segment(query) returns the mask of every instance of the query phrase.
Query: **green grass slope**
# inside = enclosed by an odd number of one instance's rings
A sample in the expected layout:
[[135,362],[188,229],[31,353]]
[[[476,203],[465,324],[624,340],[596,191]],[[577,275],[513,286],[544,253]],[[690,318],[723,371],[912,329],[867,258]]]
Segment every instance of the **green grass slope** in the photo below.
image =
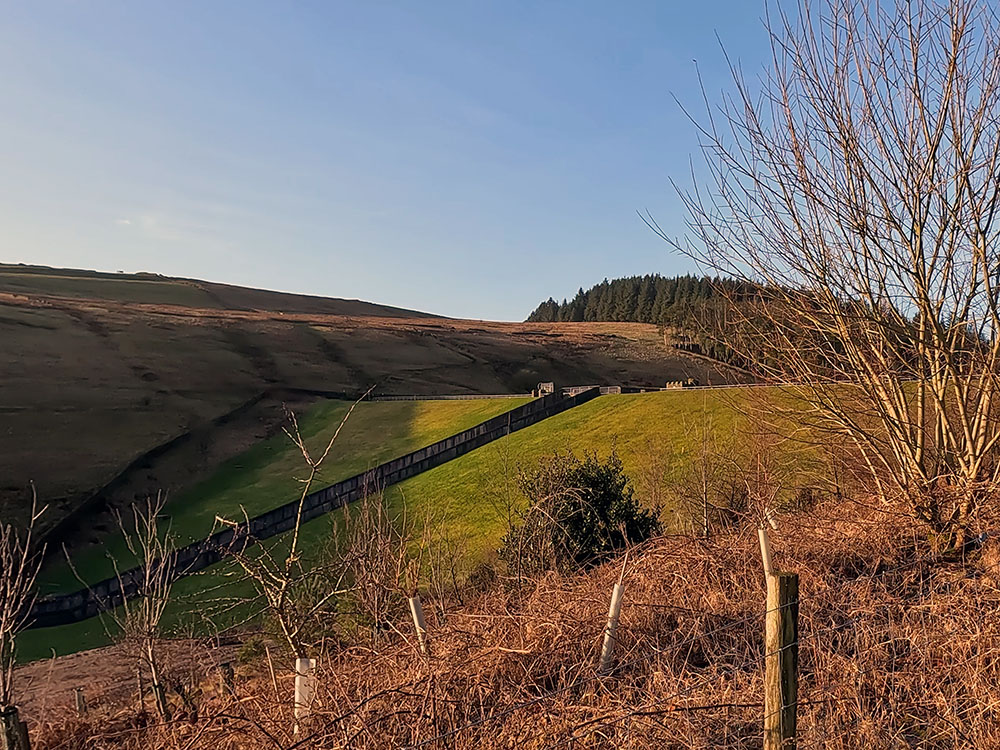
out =
[[740,418],[737,407],[741,392],[729,389],[604,396],[558,415],[409,480],[390,490],[390,501],[398,508],[427,510],[443,520],[450,532],[468,551],[467,568],[487,557],[498,545],[505,528],[505,507],[519,502],[515,482],[517,471],[552,453],[572,451],[579,455],[591,450],[605,457],[616,449],[642,500],[648,492],[640,476],[642,470],[659,461],[668,471],[679,472],[694,459],[699,425],[709,424],[720,434],[732,434]]
[[[740,451],[733,439],[745,425],[744,410],[781,396],[764,389],[745,390],[739,388],[604,396],[517,432],[386,490],[387,499],[396,512],[404,510],[413,518],[431,517],[441,523],[462,554],[456,563],[464,573],[492,557],[505,530],[505,507],[521,503],[513,481],[519,468],[531,466],[541,458],[556,451],[595,451],[604,456],[616,449],[641,499],[648,502],[655,483],[668,483],[692,468],[707,430],[715,436],[718,449]],[[224,607],[222,599],[243,599],[245,603],[215,620],[215,625],[227,625],[252,612],[253,586],[235,580],[233,563],[225,562],[177,583],[169,622],[197,627],[196,619]],[[106,642],[107,637],[97,618],[85,622],[26,633],[21,638],[22,659],[38,658],[47,654],[49,648],[77,650]],[[353,429],[341,446],[363,463],[364,451],[380,449],[378,427],[387,417],[387,412],[371,412],[352,422]],[[205,485],[220,497],[244,497],[240,488],[252,488],[263,472],[234,463]],[[332,534],[333,518],[323,516],[304,525],[300,538],[305,555],[319,555]],[[446,402],[403,402],[422,404],[430,411],[414,419],[428,429],[444,415],[437,409]],[[786,459],[806,470],[816,456],[792,454]],[[266,542],[278,553],[288,542],[288,534]],[[329,425],[335,420],[336,407],[328,407],[328,416],[314,418]],[[671,508],[666,508],[666,522],[671,525]],[[399,402],[369,406],[397,407]],[[244,464],[252,458],[248,453],[239,462]],[[357,449],[346,444],[351,439],[357,442]],[[306,432],[317,435],[311,425]]]
[[[461,431],[527,402],[526,398],[499,399],[368,402],[358,404],[331,451],[315,489],[355,475],[381,463],[410,452]],[[213,476],[167,502],[166,510],[173,531],[182,545],[211,533],[216,516],[240,520],[244,511],[251,517],[296,499],[302,485],[296,479],[304,475],[306,466],[301,454],[286,434],[277,434],[221,465]],[[312,456],[318,457],[352,404],[331,399],[312,408],[299,419],[300,432]],[[74,553],[74,565],[79,576],[90,583],[113,575],[112,557],[127,566],[130,560],[119,533],[112,533],[100,544]],[[64,562],[56,559],[41,575],[40,586],[43,594],[80,588],[78,579]]]

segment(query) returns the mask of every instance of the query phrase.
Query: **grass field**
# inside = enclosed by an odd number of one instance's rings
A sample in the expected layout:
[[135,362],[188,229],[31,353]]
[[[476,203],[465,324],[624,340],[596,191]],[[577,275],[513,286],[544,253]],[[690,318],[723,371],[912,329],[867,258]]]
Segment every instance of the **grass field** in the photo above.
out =
[[[315,489],[346,479],[376,465],[418,449],[528,402],[527,398],[500,399],[370,402],[358,404],[332,449]],[[250,518],[298,498],[301,486],[297,479],[304,474],[305,464],[301,454],[286,434],[280,432],[220,466],[213,476],[168,501],[166,511],[179,544],[187,544],[212,532],[216,516],[239,520],[245,511]],[[124,568],[132,563],[119,533],[110,533],[98,544],[73,553],[76,572],[89,583],[113,575],[112,557]],[[312,456],[318,457],[352,405],[348,402],[331,400],[313,407],[298,419],[300,431]],[[41,593],[76,590],[81,584],[62,559],[54,559],[40,577]]]
[[669,473],[680,474],[694,458],[699,425],[709,424],[723,437],[733,433],[740,418],[738,408],[743,396],[737,389],[602,396],[388,489],[388,496],[395,507],[424,511],[429,508],[446,526],[467,552],[466,569],[485,559],[497,546],[504,531],[504,508],[508,500],[518,501],[514,480],[519,469],[532,466],[545,456],[571,450],[580,456],[591,450],[604,457],[616,450],[641,500],[649,501],[653,490],[640,474],[651,465],[659,464],[668,475],[660,477],[669,482]]
[[[595,451],[603,457],[616,449],[642,501],[649,502],[653,482],[668,482],[691,467],[704,434],[701,425],[708,425],[722,450],[739,451],[732,438],[740,432],[749,398],[761,399],[762,391],[725,390],[683,391],[601,397],[513,434],[386,490],[387,499],[395,512],[405,509],[414,519],[429,515],[441,523],[461,551],[457,566],[463,573],[492,558],[505,528],[505,502],[521,502],[512,483],[517,471],[556,451]],[[231,564],[223,563],[177,584],[170,622],[191,626],[221,597],[252,597],[251,585],[233,581]],[[395,402],[365,406],[383,407],[352,421],[358,451],[343,444],[345,462],[362,461],[368,450],[377,450],[389,409],[404,404],[424,404],[425,413],[413,416],[414,431],[430,436],[445,414],[437,410],[440,403],[483,404],[479,402]],[[103,630],[96,618],[84,623],[25,633],[21,644],[23,658],[42,656],[47,648],[81,648],[106,642]],[[252,457],[249,453],[203,485],[201,497],[207,506],[215,496],[232,507],[243,494],[241,488],[254,488],[262,473],[246,462]],[[301,539],[306,554],[318,554],[331,536],[332,519],[326,516],[304,525]],[[313,422],[332,424],[342,405],[327,405],[310,417],[308,432],[315,438],[319,434]],[[291,451],[282,450],[280,459],[271,454],[270,465],[295,466]],[[664,518],[668,525],[680,523],[667,507]],[[268,541],[278,549],[288,541],[284,536]],[[787,459],[799,464],[812,458],[795,455]],[[654,480],[645,476],[650,466],[658,466]],[[245,615],[248,606],[237,611]]]
[[[749,455],[747,442],[748,414],[783,396],[769,389],[733,389],[677,391],[601,397],[512,434],[385,490],[386,499],[394,513],[405,512],[411,519],[428,517],[443,527],[462,552],[458,567],[466,572],[493,555],[505,531],[506,506],[521,507],[515,481],[517,472],[556,452],[595,452],[603,458],[616,450],[641,502],[655,506],[657,492],[694,469],[703,440],[709,438],[720,455],[709,460],[728,461]],[[809,448],[784,445],[776,458],[783,470],[807,484],[818,458]],[[329,533],[330,520],[322,517],[303,526],[305,548],[318,545]],[[666,527],[678,529],[688,522],[669,506],[663,508]],[[790,493],[796,488],[790,483],[785,492]]]

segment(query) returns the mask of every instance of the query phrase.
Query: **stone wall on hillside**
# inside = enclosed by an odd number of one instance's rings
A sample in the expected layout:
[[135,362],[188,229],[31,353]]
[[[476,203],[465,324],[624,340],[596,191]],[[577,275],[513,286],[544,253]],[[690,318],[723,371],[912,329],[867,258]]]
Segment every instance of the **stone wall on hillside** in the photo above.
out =
[[522,394],[466,394],[444,395],[421,395],[417,394],[409,395],[372,395],[365,400],[373,401],[404,401],[427,400],[439,401],[440,400],[486,400],[531,398],[533,394],[526,393]]
[[[302,515],[305,522],[357,500],[374,489],[393,485],[451,460],[497,439],[591,400],[600,395],[600,389],[595,387],[567,396],[557,393],[537,399],[447,438],[375,467],[368,471],[309,494],[303,501]],[[235,528],[228,528],[177,550],[176,569],[180,578],[202,570],[220,561],[232,551],[240,549],[252,540],[262,540],[290,530],[294,527],[298,509],[298,501],[293,501],[255,517]],[[120,605],[124,598],[135,597],[143,571],[137,568],[122,573],[121,577],[106,579],[78,592],[38,599],[31,613],[32,627],[48,627],[81,621]]]

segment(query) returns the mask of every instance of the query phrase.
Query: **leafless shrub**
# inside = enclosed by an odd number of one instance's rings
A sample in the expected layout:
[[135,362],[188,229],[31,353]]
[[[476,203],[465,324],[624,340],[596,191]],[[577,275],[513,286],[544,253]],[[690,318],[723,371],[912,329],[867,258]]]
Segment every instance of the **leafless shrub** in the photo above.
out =
[[757,85],[733,67],[735,92],[701,126],[709,184],[682,194],[691,216],[689,239],[663,238],[713,271],[744,282],[716,332],[759,378],[791,383],[787,404],[814,428],[848,438],[866,466],[869,485],[888,502],[901,504],[953,544],[962,544],[973,516],[1000,481],[1000,422],[997,418],[1000,368],[1000,288],[995,279],[1000,260],[1000,221],[996,210],[1000,188],[1000,18],[992,4],[975,0],[932,0],[884,4],[828,0],[777,10],[768,20],[774,64]]
[[758,418],[754,409],[745,403],[734,403],[731,407],[741,420],[738,429],[721,429],[708,414],[685,428],[690,439],[679,445],[651,445],[640,457],[638,475],[641,488],[648,487],[653,476],[660,479],[662,486],[655,496],[674,516],[674,530],[707,537],[718,531],[757,526],[769,516],[789,507],[808,485],[804,481],[820,479],[814,470],[808,473],[800,464],[798,446]]
[[651,436],[634,448],[636,457],[636,467],[632,474],[634,481],[637,495],[648,507],[667,508],[673,504],[674,498],[673,489],[677,483],[684,457],[668,442]]
[[494,453],[498,469],[492,473],[482,492],[484,498],[493,509],[498,519],[502,521],[504,528],[511,528],[515,523],[522,498],[516,484],[518,469],[516,459],[512,454],[509,435],[491,443],[484,449]]
[[391,627],[393,615],[402,612],[406,597],[412,594],[416,587],[419,561],[411,557],[412,533],[404,515],[392,516],[382,493],[364,495],[357,508],[344,508],[342,521],[334,529],[330,555],[333,564],[341,570],[343,580],[349,583],[351,589],[349,598],[353,606],[354,622],[369,626],[373,640],[377,640],[379,633]]
[[[347,412],[319,455],[314,457],[302,436],[294,413],[287,411],[288,425],[284,432],[300,451],[308,471],[307,475],[299,480],[302,486],[298,500],[295,518],[286,549],[281,541],[276,546],[258,545],[247,546],[231,551],[232,556],[255,587],[268,615],[276,624],[281,637],[296,658],[306,658],[317,634],[326,630],[325,617],[334,617],[336,598],[350,591],[345,585],[345,568],[339,566],[304,560],[300,544],[304,502],[312,490],[323,466],[344,427],[358,404],[370,394],[370,388]],[[245,517],[243,522],[217,518],[219,522],[234,529],[238,533],[249,527],[249,519]]]
[[0,523],[0,711],[14,705],[14,674],[16,637],[29,622],[30,611],[35,599],[35,583],[42,560],[44,549],[34,549],[32,536],[36,522],[44,510],[37,507],[37,496],[35,486],[31,485],[32,504],[28,524],[23,530],[10,523]]
[[745,514],[745,489],[739,479],[739,464],[734,445],[719,434],[719,429],[709,415],[704,415],[696,424],[690,425],[688,432],[694,439],[684,446],[678,458],[679,468],[670,484],[667,504],[672,508],[681,523],[689,523],[702,537],[709,537],[716,529],[725,528]]
[[383,492],[366,493],[356,506],[344,509],[342,519],[334,528],[328,559],[341,572],[340,577],[351,587],[348,596],[350,620],[355,626],[366,626],[375,642],[381,634],[395,629],[395,618],[405,611],[407,600],[423,590],[443,620],[449,603],[461,597],[457,564],[461,553],[440,520],[428,515],[415,519],[403,509],[394,513]]
[[134,596],[126,596],[119,608],[109,610],[108,616],[116,627],[115,639],[121,641],[129,654],[140,667],[148,670],[157,713],[166,720],[170,715],[165,689],[163,667],[159,654],[159,647],[163,637],[161,622],[169,602],[176,571],[176,548],[174,536],[169,528],[161,528],[161,522],[166,496],[160,492],[154,497],[147,497],[145,504],[133,504],[129,523],[118,514],[117,521],[127,548],[137,567],[125,573],[120,570],[118,560],[113,560],[116,575],[122,592],[134,585]]
[[462,558],[463,545],[451,535],[446,519],[427,516],[421,528],[422,544],[425,550],[423,570],[427,591],[436,607],[441,619],[444,620],[449,603],[463,604],[462,590],[464,585],[460,578],[459,562]]

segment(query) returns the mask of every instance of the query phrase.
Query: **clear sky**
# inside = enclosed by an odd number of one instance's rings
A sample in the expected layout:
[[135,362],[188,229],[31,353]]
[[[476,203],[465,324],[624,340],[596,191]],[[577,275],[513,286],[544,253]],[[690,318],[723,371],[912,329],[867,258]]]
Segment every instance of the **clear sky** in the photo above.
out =
[[727,86],[726,62],[716,37],[754,75],[767,57],[763,0],[682,2],[446,2],[439,0],[320,2],[42,1],[4,4],[0,47],[0,260],[107,270],[148,271],[328,296],[358,298],[461,317],[520,320],[549,295],[560,298],[608,277],[654,272],[673,274],[692,270],[645,227],[635,213],[648,208],[669,232],[682,232],[684,216],[668,179],[688,183],[697,134],[671,97],[700,108],[695,59],[712,97]]

